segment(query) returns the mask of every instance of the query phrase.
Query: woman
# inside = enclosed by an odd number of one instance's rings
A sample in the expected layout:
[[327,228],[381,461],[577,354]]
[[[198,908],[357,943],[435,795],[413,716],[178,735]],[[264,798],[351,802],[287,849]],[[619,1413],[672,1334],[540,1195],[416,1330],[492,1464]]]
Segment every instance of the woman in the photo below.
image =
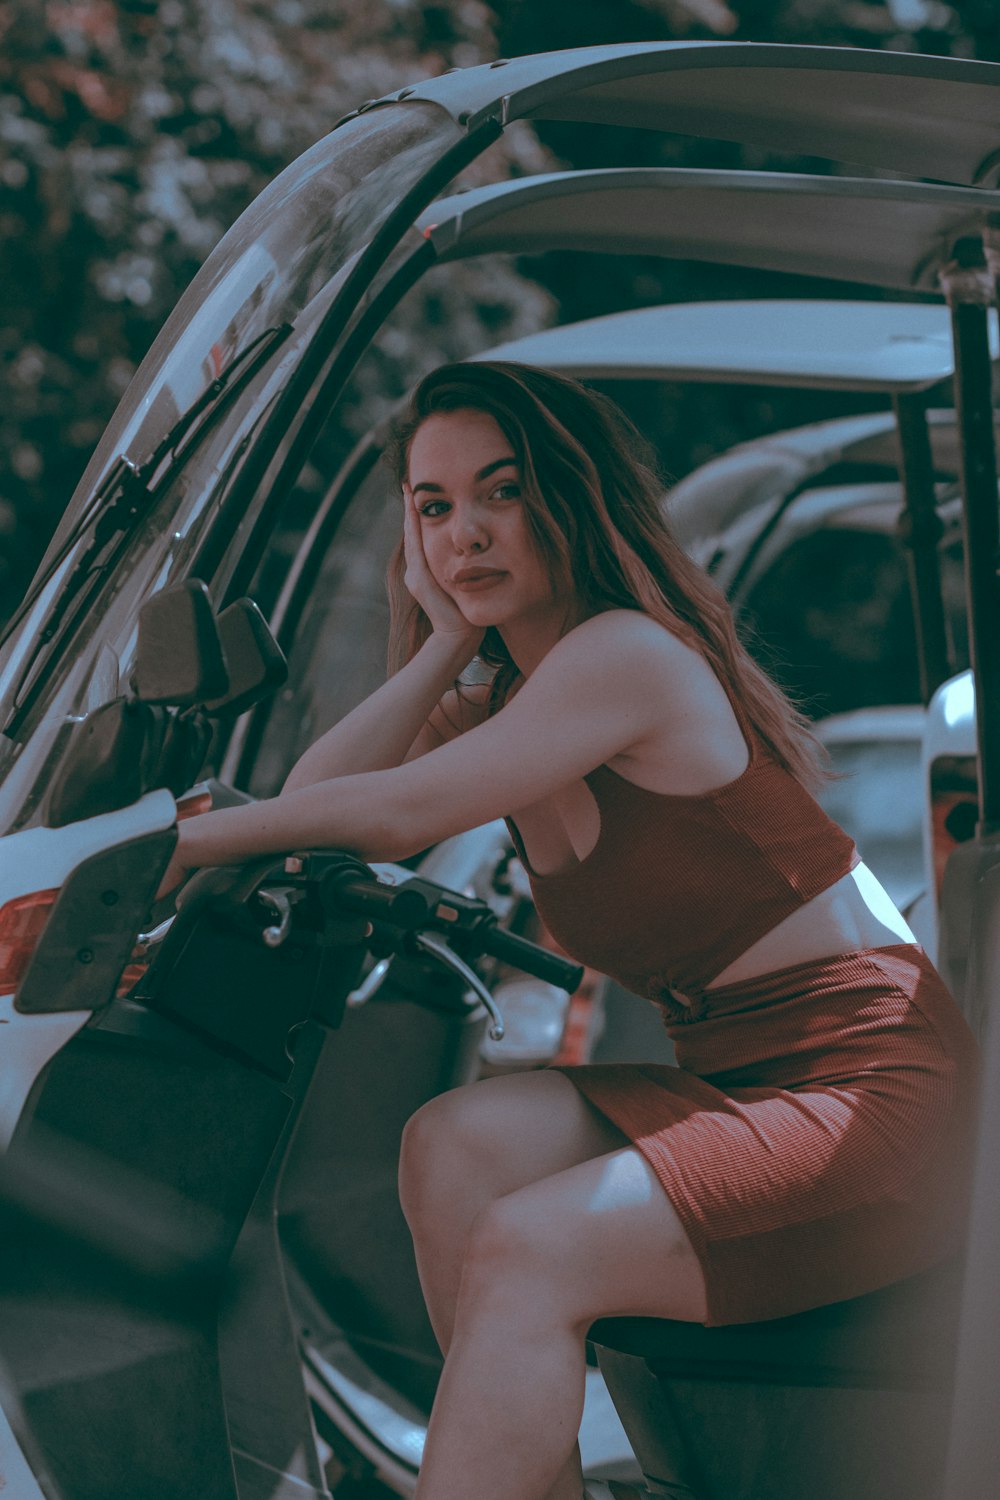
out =
[[[575,1443],[584,1393],[585,1331],[598,1316],[639,1314],[720,1324],[773,1317],[866,1292],[946,1258],[960,1244],[972,1130],[974,1042],[900,914],[805,787],[817,779],[814,746],[804,722],[738,644],[725,600],[669,537],[659,510],[660,487],[633,430],[611,404],[568,379],[518,366],[482,363],[442,368],[422,382],[396,444],[405,533],[390,573],[398,667],[390,681],[301,757],[279,798],[185,822],[167,889],[189,868],[303,846],[343,846],[368,859],[401,859],[457,832],[506,814],[545,922],[568,951],[661,1005],[681,1066],[588,1066],[493,1079],[436,1098],[409,1122],[400,1181],[430,1315],[446,1358],[417,1491],[422,1500],[579,1500],[584,1491]],[[496,669],[486,687],[456,682],[475,655]],[[626,1495],[628,1486],[595,1486],[585,1493]]]

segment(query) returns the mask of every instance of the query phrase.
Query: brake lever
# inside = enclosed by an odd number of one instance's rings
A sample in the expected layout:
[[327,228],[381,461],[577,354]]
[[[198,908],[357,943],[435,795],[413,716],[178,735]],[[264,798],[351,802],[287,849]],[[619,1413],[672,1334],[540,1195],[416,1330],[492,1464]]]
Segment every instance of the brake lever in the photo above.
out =
[[357,1008],[367,1003],[379,989],[388,976],[392,961],[392,956],[381,958],[373,967],[361,984],[347,995],[346,1003],[349,1008]]
[[451,969],[465,981],[481,1001],[489,1014],[493,1023],[489,1030],[489,1037],[496,1042],[505,1036],[505,1025],[502,1015],[490,993],[479,977],[449,946],[444,940],[432,933],[417,931],[412,938],[414,945],[433,955],[446,967]]
[[268,948],[276,949],[284,943],[290,931],[292,916],[292,908],[287,891],[280,888],[275,889],[262,887],[257,890],[258,900],[275,913],[278,919],[277,923],[264,928],[262,932],[262,940]]
[[138,934],[133,952],[133,960],[147,955],[151,949],[163,942],[176,919],[173,914],[159,923],[148,932]]
[[[278,919],[278,923],[263,930],[263,940],[270,947],[278,947],[286,940],[290,926],[292,912],[287,887],[274,889],[260,887],[255,893],[263,903],[274,911]],[[160,945],[166,938],[181,912],[184,902],[178,901],[176,911],[149,930],[138,934],[133,952],[133,960],[147,956],[151,949]]]

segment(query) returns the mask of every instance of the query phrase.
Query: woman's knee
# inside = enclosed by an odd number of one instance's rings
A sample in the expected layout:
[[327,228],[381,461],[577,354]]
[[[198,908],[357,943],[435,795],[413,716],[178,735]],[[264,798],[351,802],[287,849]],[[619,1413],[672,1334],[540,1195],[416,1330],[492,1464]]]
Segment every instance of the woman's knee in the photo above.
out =
[[534,1200],[517,1191],[486,1204],[475,1217],[469,1232],[463,1261],[461,1295],[467,1311],[486,1311],[498,1303],[509,1304],[512,1316],[530,1307],[534,1318],[546,1309],[555,1313],[560,1280],[559,1227],[535,1211]]
[[430,1101],[414,1114],[404,1132],[400,1165],[400,1196],[412,1229],[416,1221],[436,1222],[442,1212],[451,1220],[457,1210],[463,1224],[469,1224],[482,1206],[588,1158],[615,1149],[625,1137],[590,1110],[571,1083],[558,1073],[539,1072],[492,1079],[454,1089]]
[[482,1172],[482,1163],[478,1159],[476,1119],[478,1100],[474,1097],[477,1085],[472,1084],[455,1089],[434,1098],[419,1108],[407,1122],[402,1137],[399,1168],[400,1198],[404,1213],[411,1224],[427,1209],[437,1213],[446,1201],[464,1196],[472,1180]]

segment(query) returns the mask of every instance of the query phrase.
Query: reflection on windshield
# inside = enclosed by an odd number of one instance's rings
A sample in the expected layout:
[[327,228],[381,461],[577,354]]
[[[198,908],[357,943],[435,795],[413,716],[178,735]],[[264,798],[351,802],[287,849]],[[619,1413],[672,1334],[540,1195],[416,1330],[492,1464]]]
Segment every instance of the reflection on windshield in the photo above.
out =
[[[180,468],[223,415],[234,396],[269,361],[272,351],[292,332],[289,324],[263,332],[230,361],[178,418],[141,468],[124,459],[117,461],[67,540],[65,557],[57,552],[53,572],[60,572],[60,587],[46,616],[30,634],[21,631],[14,651],[0,670],[0,726],[3,732],[16,735],[22,713],[29,711],[33,688],[25,679],[32,678],[37,689],[43,684],[46,668],[68,644],[90,597],[119,560],[130,534],[148,510],[159,501],[159,489],[174,470]],[[26,597],[26,606],[33,602],[33,590],[50,581],[44,569]],[[76,553],[71,574],[64,567],[74,549]],[[12,629],[20,622],[20,610],[12,623]]]
[[56,534],[57,542],[110,462],[118,453],[127,453],[138,463],[234,354],[270,326],[293,321],[349,257],[367,243],[403,195],[462,133],[442,110],[413,102],[377,109],[344,123],[292,163],[247,209],[206,262],[167,321],[111,421]]

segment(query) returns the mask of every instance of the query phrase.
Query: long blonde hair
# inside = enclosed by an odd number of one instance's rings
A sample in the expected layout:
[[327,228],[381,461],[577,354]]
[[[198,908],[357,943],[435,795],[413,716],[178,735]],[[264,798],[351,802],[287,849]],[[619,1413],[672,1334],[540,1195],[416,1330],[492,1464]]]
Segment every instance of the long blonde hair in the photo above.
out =
[[[675,541],[662,510],[663,487],[651,448],[622,411],[606,397],[569,378],[529,366],[485,361],[444,365],[421,380],[393,434],[386,456],[400,485],[406,476],[410,443],[423,420],[436,413],[473,410],[492,416],[510,443],[521,473],[528,528],[557,588],[569,580],[587,614],[615,608],[635,609],[650,615],[703,655],[775,758],[800,780],[811,786],[823,779],[822,752],[804,716],[755,662],[739,640],[729,604],[720,589]],[[402,540],[390,559],[387,576],[390,610],[389,671],[394,673],[414,655],[431,632],[430,622],[405,588]],[[480,660],[495,669],[486,712],[499,711],[519,674],[498,630],[488,629],[479,652]]]

